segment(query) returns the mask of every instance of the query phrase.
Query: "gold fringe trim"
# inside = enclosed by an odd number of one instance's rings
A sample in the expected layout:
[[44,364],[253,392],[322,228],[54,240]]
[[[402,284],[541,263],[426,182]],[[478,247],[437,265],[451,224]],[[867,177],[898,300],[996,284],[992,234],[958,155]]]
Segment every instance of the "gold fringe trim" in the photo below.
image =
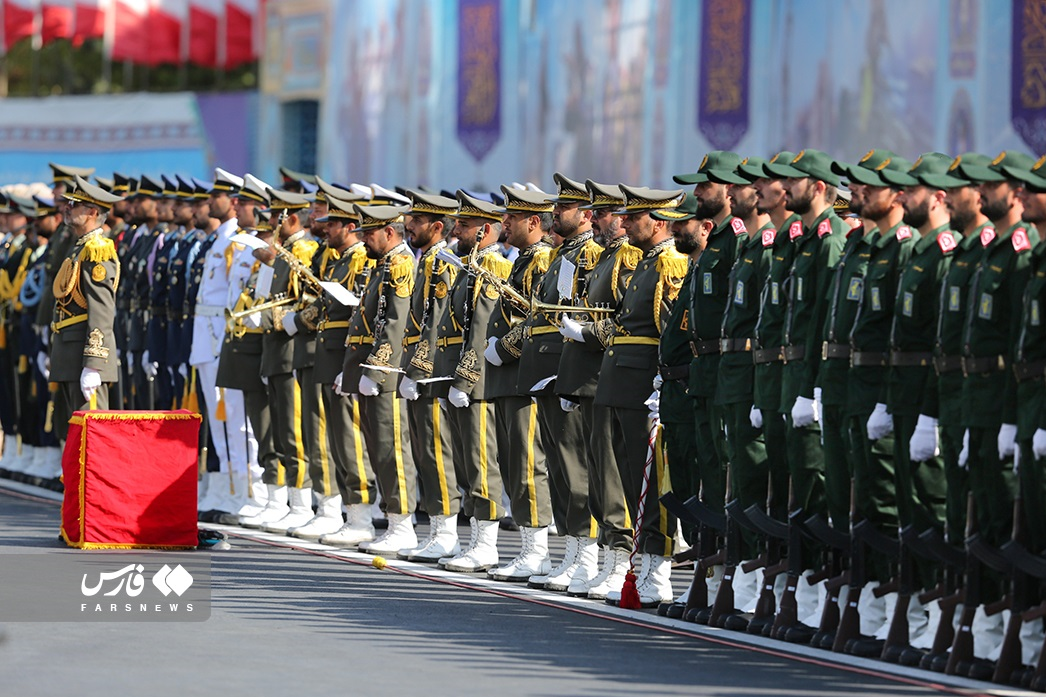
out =
[[115,246],[112,240],[101,235],[97,235],[87,240],[84,245],[79,257],[80,261],[88,261],[96,263],[117,260],[117,254]]
[[543,274],[548,270],[551,259],[551,248],[542,246],[535,250],[534,254],[524,273],[522,281],[522,289],[525,295],[529,296],[532,292],[534,276],[535,273]]
[[176,412],[162,411],[114,412],[94,412],[85,414],[85,418],[92,421],[101,420],[101,421],[124,420],[160,420],[167,421],[176,420],[201,420],[201,415],[190,412],[186,410],[181,410]]
[[299,240],[292,245],[292,252],[295,257],[305,265],[310,265],[315,254],[319,247],[319,242],[311,240]]

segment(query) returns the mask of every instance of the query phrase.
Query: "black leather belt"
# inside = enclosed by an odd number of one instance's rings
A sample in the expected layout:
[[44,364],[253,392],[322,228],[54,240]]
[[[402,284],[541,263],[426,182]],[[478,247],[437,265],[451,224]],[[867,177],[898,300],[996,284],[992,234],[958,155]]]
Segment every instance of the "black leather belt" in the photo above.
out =
[[692,353],[695,357],[714,353],[716,354],[720,353],[720,344],[719,340],[705,340],[693,341],[689,341]]
[[1013,371],[1018,382],[1022,382],[1030,379],[1043,377],[1046,370],[1046,360],[1041,360],[1029,362],[1024,361],[1013,364]]
[[803,360],[805,357],[805,346],[790,346],[782,347],[782,361],[786,364],[789,362]]
[[831,358],[849,358],[851,354],[851,347],[847,344],[843,344],[823,342],[822,347],[822,361]]
[[762,364],[774,362],[778,362],[783,360],[783,347],[774,347],[776,348],[764,349],[757,349],[752,352],[754,364]]
[[906,352],[894,351],[890,353],[890,365],[897,367],[923,367],[933,365],[934,359],[932,352]]
[[986,373],[1004,371],[1006,368],[1006,361],[1005,357],[1001,355],[986,357],[963,357],[961,360],[962,368],[964,375],[968,375],[978,373]]
[[751,339],[744,338],[746,339],[720,339],[720,353],[746,352],[751,350]]
[[938,375],[954,372],[962,370],[962,359],[958,356],[945,356],[941,355],[934,358],[934,366]]
[[852,367],[888,366],[889,362],[889,354],[885,352],[868,352],[854,351],[850,358]]
[[663,380],[689,380],[689,364],[683,364],[685,365],[671,366],[659,366],[659,372]]

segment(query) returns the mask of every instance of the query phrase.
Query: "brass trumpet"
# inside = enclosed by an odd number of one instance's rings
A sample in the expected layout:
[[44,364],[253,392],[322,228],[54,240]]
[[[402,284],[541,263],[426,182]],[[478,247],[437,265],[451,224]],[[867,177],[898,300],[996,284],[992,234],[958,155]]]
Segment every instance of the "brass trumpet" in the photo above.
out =
[[289,250],[274,240],[272,246],[275,251],[289,266],[292,273],[298,275],[302,280],[307,288],[308,294],[318,297],[322,297],[323,291],[320,279],[316,277],[308,267],[303,263]]
[[269,300],[246,308],[238,311],[227,311],[227,315],[229,320],[237,321],[249,315],[289,304],[294,302],[298,299],[281,294]]

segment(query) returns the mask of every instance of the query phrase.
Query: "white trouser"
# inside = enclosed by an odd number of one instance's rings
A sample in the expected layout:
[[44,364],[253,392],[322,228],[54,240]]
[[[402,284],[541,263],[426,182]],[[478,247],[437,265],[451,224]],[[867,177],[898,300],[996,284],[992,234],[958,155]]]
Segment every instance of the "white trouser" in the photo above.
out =
[[197,365],[198,376],[206,404],[211,436],[220,464],[220,472],[227,472],[231,466],[233,472],[246,475],[249,462],[257,467],[258,445],[246,418],[243,394],[239,390],[224,389],[225,409],[225,422],[219,421],[216,417],[221,390],[215,386],[219,361],[215,360]]

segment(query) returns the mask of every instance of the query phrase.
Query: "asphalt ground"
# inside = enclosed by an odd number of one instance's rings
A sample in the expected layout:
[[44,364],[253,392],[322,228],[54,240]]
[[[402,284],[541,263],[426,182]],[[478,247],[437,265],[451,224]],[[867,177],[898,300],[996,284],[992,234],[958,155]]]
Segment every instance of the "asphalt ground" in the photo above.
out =
[[[109,697],[122,694],[173,695],[477,695],[503,697],[518,695],[808,695],[813,696],[1034,694],[846,656],[657,617],[653,611],[626,611],[600,603],[391,560],[385,570],[374,569],[368,556],[239,528],[212,526],[230,533],[231,550],[199,552],[211,556],[212,608],[207,622],[152,623],[56,622],[0,622],[0,695]],[[0,556],[25,553],[54,553],[67,549],[57,538],[58,503],[24,486],[0,480]],[[677,586],[685,582],[688,572],[679,568],[674,575]]]

